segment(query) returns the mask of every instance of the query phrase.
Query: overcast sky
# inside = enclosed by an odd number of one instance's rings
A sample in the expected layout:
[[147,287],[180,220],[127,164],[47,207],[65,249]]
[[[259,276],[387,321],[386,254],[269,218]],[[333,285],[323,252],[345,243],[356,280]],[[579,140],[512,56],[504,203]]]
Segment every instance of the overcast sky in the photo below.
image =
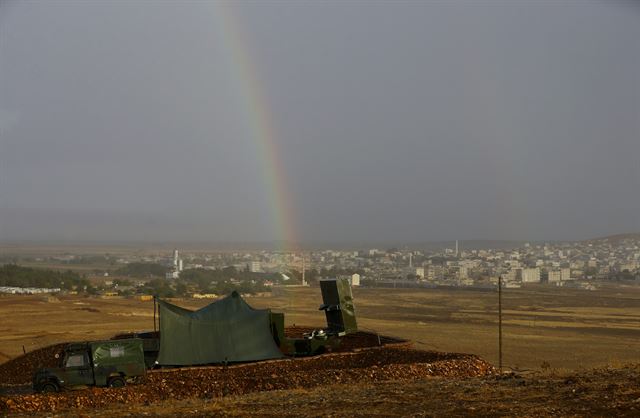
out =
[[[286,198],[295,218],[285,219],[302,242],[423,241],[467,239],[569,240],[640,230],[640,9],[635,2],[610,1],[294,2],[126,2],[0,1],[0,240],[126,240],[268,241],[284,239],[271,210],[273,198]],[[245,54],[273,126],[285,194],[274,195],[247,105],[248,79],[232,56]]]

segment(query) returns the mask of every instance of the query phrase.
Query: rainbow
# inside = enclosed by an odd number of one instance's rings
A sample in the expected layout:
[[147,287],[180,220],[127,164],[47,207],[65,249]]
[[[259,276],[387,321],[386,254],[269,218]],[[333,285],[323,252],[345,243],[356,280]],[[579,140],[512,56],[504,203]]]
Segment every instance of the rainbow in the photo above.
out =
[[258,68],[251,59],[250,44],[241,28],[235,15],[231,4],[214,1],[215,16],[220,29],[222,41],[231,58],[231,72],[235,78],[234,83],[237,87],[243,110],[247,112],[251,135],[256,147],[262,170],[265,190],[269,197],[269,208],[275,235],[282,251],[294,251],[297,243],[296,224],[292,202],[287,181],[285,167],[280,158],[281,153],[276,139],[278,135],[274,117],[270,111],[270,107],[259,74]]

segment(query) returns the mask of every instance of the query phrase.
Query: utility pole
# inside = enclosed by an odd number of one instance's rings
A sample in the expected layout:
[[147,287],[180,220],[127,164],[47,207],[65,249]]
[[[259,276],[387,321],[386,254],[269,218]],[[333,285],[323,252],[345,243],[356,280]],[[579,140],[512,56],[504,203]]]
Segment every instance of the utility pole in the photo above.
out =
[[502,276],[499,276],[498,283],[498,299],[499,331],[499,336],[498,340],[499,348],[499,369],[501,373],[503,365],[502,358]]
[[154,332],[158,331],[157,330],[156,325],[156,314],[157,300],[157,296],[154,295],[153,299],[154,305],[154,315],[153,319],[154,327]]

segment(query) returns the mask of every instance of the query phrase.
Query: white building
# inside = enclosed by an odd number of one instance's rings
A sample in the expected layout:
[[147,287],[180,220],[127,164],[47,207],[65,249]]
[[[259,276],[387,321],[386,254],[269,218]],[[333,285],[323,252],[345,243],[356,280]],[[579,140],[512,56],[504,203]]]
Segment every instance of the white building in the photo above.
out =
[[175,279],[179,278],[180,273],[183,269],[183,263],[182,259],[179,258],[179,253],[177,249],[174,249],[173,254],[173,258],[172,262],[171,271],[167,273],[166,274],[166,279]]
[[178,268],[179,260],[179,254],[177,249],[174,249],[173,254],[173,266],[176,270]]
[[505,282],[509,282],[518,281],[521,279],[521,273],[520,269],[511,269],[506,272],[506,273],[502,274],[502,277]]
[[427,280],[439,280],[443,279],[444,275],[444,267],[440,265],[429,265],[425,273]]
[[562,281],[562,272],[559,270],[552,270],[548,272],[548,282],[551,283],[558,282]]
[[528,268],[522,269],[521,276],[523,284],[524,283],[540,283],[541,279],[540,269],[536,267],[537,268]]
[[256,273],[261,272],[261,263],[258,261],[252,261],[250,265],[250,271]]
[[425,267],[416,267],[415,271],[415,275],[419,277],[420,279],[424,279],[425,277]]
[[459,266],[458,271],[459,275],[459,279],[467,279],[468,277],[468,268],[464,266]]
[[361,276],[357,273],[356,273],[352,275],[350,279],[351,285],[352,286],[360,286],[360,282]]

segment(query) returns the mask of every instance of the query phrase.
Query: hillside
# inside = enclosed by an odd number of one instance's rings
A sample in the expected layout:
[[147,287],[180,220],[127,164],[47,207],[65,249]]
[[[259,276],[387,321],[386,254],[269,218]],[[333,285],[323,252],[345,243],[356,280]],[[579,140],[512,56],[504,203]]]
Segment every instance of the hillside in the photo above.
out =
[[102,417],[138,415],[165,417],[175,416],[282,417],[338,417],[347,416],[362,417],[381,416],[390,417],[413,416],[432,416],[445,417],[460,416],[576,417],[603,416],[638,417],[640,406],[640,364],[616,368],[607,368],[567,373],[548,372],[528,375],[507,374],[502,376],[467,378],[428,378],[409,382],[394,380],[371,383],[338,384],[329,381],[324,385],[312,388],[270,391],[218,398],[195,398],[183,400],[165,400],[159,403],[132,405],[114,404],[104,409],[59,411],[38,414],[44,416],[87,416]]
[[[616,369],[597,369],[577,373],[522,376],[511,373],[505,376],[462,379],[433,378],[410,382],[389,381],[372,384],[342,385],[336,384],[308,390],[299,390],[264,392],[212,401],[167,402],[159,406],[153,406],[137,409],[135,413],[162,416],[186,415],[193,416],[267,416],[290,417],[353,416],[360,417],[383,416],[395,417],[408,416],[503,416],[536,417],[602,416],[637,417],[640,409],[640,366],[635,365]],[[114,415],[132,411],[124,409],[117,409],[96,416]]]
[[586,240],[586,242],[591,243],[595,243],[605,241],[607,241],[613,244],[616,244],[624,240],[636,240],[640,241],[640,232],[636,233],[630,233],[618,234]]

